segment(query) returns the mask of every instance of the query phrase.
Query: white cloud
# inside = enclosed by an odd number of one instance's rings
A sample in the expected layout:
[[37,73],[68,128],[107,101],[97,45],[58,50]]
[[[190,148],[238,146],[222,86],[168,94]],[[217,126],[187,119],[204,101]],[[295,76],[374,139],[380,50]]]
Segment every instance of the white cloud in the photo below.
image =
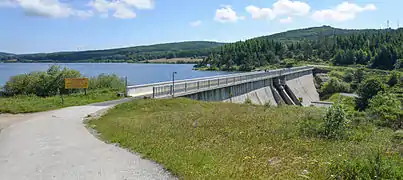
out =
[[141,9],[153,9],[154,7],[154,0],[121,0],[117,1],[103,0],[94,0],[88,4],[91,6],[97,11],[101,13],[101,17],[108,17],[109,10],[113,12],[113,17],[125,19],[131,18],[135,18],[136,17],[136,13],[134,12],[134,8]]
[[56,18],[63,18],[73,16],[84,18],[90,17],[94,15],[95,13],[99,13],[101,17],[108,17],[110,11],[114,17],[119,18],[135,18],[136,16],[134,9],[154,9],[154,0],[91,0],[88,4],[91,9],[88,8],[84,9],[76,9],[67,4],[68,0],[0,0],[0,7],[21,7],[26,15],[35,16],[49,17]]
[[285,23],[290,23],[294,20],[293,19],[292,17],[286,17],[288,18],[284,18],[279,20],[280,22],[281,23],[287,24]]
[[246,11],[251,15],[253,19],[274,19],[278,16],[284,16],[282,15],[291,16],[302,16],[307,15],[310,11],[311,8],[307,3],[299,1],[285,0],[279,0],[273,4],[271,8],[261,8],[251,5],[246,7]]
[[114,17],[122,19],[129,19],[134,18],[136,17],[136,13],[132,11],[132,10],[125,6],[117,6],[119,7],[115,9],[115,13],[113,15]]
[[367,11],[373,11],[377,9],[375,5],[371,4],[368,4],[362,7],[356,4],[347,2],[344,2],[332,9],[327,9],[323,10],[315,11],[312,16],[313,19],[320,22],[329,21],[335,21],[339,22],[351,20],[355,19],[358,14]]
[[28,15],[37,16],[52,17],[57,18],[64,17],[68,17],[74,14],[74,10],[67,5],[62,3],[57,0],[19,0],[17,2],[20,7],[24,9],[24,12]]
[[202,21],[198,20],[196,21],[190,22],[190,26],[195,27],[197,27],[201,25],[202,23]]
[[112,11],[113,13],[113,17],[124,19],[134,18],[136,17],[136,13],[133,11],[131,7],[121,1],[113,1],[99,0],[95,0],[91,2],[90,1],[89,5],[94,8],[94,9],[100,13],[101,13],[101,17],[108,17],[109,11]]
[[224,23],[229,22],[234,22],[232,23],[239,21],[237,20],[242,20],[246,18],[242,16],[238,16],[236,12],[233,10],[231,6],[227,5],[226,5],[221,8],[216,10],[216,12],[214,20]]
[[15,4],[11,1],[13,0],[0,0],[0,7],[13,7],[14,5]]
[[0,0],[0,7],[18,7],[22,8],[25,14],[31,16],[36,16],[56,18],[62,18],[72,16],[83,17],[88,17],[92,16],[92,11],[87,10],[89,11],[78,10],[70,7],[68,4],[62,3],[58,0]]
[[273,12],[277,15],[289,15],[302,16],[307,15],[310,11],[311,7],[306,3],[299,1],[282,0],[278,0],[277,2],[273,4]]
[[126,3],[128,5],[135,7],[139,9],[153,9],[154,7],[154,0],[122,0],[122,2]]
[[266,18],[274,19],[276,15],[273,12],[270,8],[261,8],[251,5],[245,8],[247,12],[251,14],[253,19],[257,19]]

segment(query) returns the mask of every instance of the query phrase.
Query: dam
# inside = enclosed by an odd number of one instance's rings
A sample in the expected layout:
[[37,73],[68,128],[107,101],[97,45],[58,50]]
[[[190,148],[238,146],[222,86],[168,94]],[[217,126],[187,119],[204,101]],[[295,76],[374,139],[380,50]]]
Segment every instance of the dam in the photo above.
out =
[[249,100],[252,104],[263,105],[269,104],[272,105],[280,105],[284,104],[291,105],[310,106],[320,101],[319,96],[314,84],[313,67],[309,66],[301,66],[303,67],[286,68],[267,71],[252,72],[218,76],[191,79],[157,83],[132,86],[127,86],[126,92],[128,96],[135,97],[166,98],[184,97],[196,100],[207,101],[219,101],[237,103],[243,103]]

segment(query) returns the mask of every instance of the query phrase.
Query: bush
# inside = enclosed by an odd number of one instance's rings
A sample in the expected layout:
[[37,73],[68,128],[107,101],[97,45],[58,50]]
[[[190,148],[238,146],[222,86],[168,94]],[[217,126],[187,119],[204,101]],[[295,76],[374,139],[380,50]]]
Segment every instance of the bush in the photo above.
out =
[[392,72],[388,79],[387,85],[388,84],[390,87],[394,86],[399,83],[400,77],[400,73],[395,71],[393,72]]
[[388,155],[377,152],[377,153],[363,155],[356,157],[351,158],[347,160],[340,160],[334,163],[332,163],[329,169],[330,171],[329,173],[331,177],[328,179],[401,179],[403,176],[403,164],[399,155]]
[[62,69],[61,70],[60,66],[53,65],[45,72],[34,72],[27,74],[23,74],[11,77],[9,81],[6,84],[4,88],[5,93],[9,96],[20,95],[27,95],[34,94],[43,97],[56,95],[59,91],[63,93],[68,91],[64,87],[64,78],[74,78],[81,77],[80,72],[66,68]]
[[331,78],[331,79],[324,83],[320,90],[320,93],[322,97],[325,97],[331,95],[335,93],[346,92],[350,92],[350,87],[348,83],[343,82],[340,80],[336,78]]
[[[64,78],[77,78],[82,77],[81,73],[78,71],[66,68],[61,68],[60,66],[52,65],[47,71],[43,72],[34,72],[26,74],[23,74],[11,77],[9,81],[5,83],[4,90],[4,94],[8,96],[23,95],[31,95],[33,94],[42,97],[47,97],[56,95],[59,93],[65,94],[68,92],[77,92],[80,90],[69,90],[65,89]],[[89,78],[89,89],[116,89],[124,87],[124,82],[120,78],[115,75],[108,75],[102,74],[97,77]]]
[[124,88],[125,85],[124,80],[123,80],[116,75],[115,74],[109,75],[103,74],[98,75],[100,76],[95,77],[91,77],[89,80],[89,89],[120,89]]
[[359,96],[356,103],[358,109],[363,110],[367,108],[368,106],[368,101],[373,97],[379,93],[377,92],[383,91],[385,90],[385,86],[383,82],[378,78],[371,78],[366,80],[362,83],[359,86],[357,93]]
[[244,102],[244,104],[248,104],[251,105],[252,103],[251,99],[248,97],[247,97]]
[[368,111],[369,113],[375,120],[379,125],[390,127],[395,129],[402,128],[403,128],[403,113],[402,106],[400,101],[395,94],[390,93],[386,93],[380,92],[379,94],[372,98],[369,102],[369,106]]
[[338,139],[343,137],[345,132],[346,127],[348,122],[347,120],[345,111],[343,105],[339,103],[335,103],[331,108],[329,108],[327,112],[324,121],[325,119],[324,128],[324,132],[323,132],[325,137],[331,139]]
[[329,74],[328,75],[333,78],[342,79],[344,75],[344,72],[338,71],[332,70],[334,71],[329,72]]

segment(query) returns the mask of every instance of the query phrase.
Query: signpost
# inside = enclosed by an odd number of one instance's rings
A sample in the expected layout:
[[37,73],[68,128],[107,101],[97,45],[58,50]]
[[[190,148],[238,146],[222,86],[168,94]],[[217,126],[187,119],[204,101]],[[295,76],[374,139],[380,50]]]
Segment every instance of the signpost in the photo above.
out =
[[86,91],[88,87],[88,78],[65,78],[65,89],[84,89],[86,95]]

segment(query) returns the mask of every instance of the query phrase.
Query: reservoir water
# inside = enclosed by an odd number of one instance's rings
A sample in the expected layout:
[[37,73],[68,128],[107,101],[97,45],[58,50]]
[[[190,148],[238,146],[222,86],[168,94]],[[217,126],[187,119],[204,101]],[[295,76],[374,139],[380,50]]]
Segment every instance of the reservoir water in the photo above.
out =
[[62,67],[65,67],[80,71],[86,77],[96,76],[102,73],[109,74],[116,74],[122,78],[127,76],[129,85],[134,85],[166,81],[172,80],[172,72],[177,72],[175,79],[184,79],[213,76],[218,75],[229,74],[232,72],[203,71],[198,71],[192,70],[193,64],[142,64],[120,63],[68,63],[64,64],[46,63],[0,63],[0,86],[5,84],[11,76],[37,71],[46,71],[50,65],[58,65]]

